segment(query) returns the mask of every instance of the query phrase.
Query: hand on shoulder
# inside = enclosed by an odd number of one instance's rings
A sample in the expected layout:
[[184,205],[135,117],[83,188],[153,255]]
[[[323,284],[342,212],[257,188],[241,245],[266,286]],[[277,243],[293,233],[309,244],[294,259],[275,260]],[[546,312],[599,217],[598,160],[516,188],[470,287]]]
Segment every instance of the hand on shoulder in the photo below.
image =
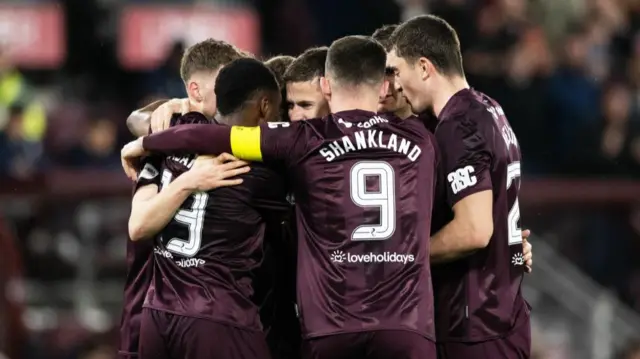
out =
[[198,156],[190,170],[184,174],[189,183],[189,187],[194,191],[206,191],[221,187],[240,185],[243,179],[235,178],[239,175],[249,172],[250,168],[247,162],[239,160],[226,152],[218,156]]
[[151,122],[151,129],[152,133],[164,130],[169,128],[172,116],[176,113],[183,114],[187,113],[191,111],[189,99],[187,98],[182,98],[180,99],[172,99],[166,102],[153,111],[150,122]]

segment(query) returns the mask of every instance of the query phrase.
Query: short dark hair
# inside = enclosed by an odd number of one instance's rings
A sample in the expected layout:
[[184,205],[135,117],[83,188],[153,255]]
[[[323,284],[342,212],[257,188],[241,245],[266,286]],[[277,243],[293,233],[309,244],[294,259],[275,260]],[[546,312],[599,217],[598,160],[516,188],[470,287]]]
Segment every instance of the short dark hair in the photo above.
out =
[[236,59],[246,57],[245,53],[234,46],[226,42],[210,38],[194,45],[186,49],[181,60],[180,73],[182,80],[186,83],[191,77],[195,73],[199,71],[214,71]]
[[314,47],[306,50],[291,63],[285,72],[284,76],[284,80],[286,83],[291,82],[305,82],[313,80],[315,78],[324,76],[325,70],[325,64],[328,52],[328,47]]
[[392,34],[398,26],[396,23],[391,25],[385,25],[377,29],[372,35],[373,39],[381,43],[385,49],[385,50],[389,51],[391,46],[390,38]]
[[260,61],[250,58],[242,58],[233,61],[222,68],[216,79],[215,88],[215,92],[217,99],[217,108],[221,115],[227,115],[239,111],[248,100],[252,99],[255,93],[260,92],[266,92],[272,94],[279,94],[280,91],[276,80],[272,72]]
[[372,85],[383,81],[385,75],[386,61],[386,52],[382,45],[371,37],[355,35],[357,36],[347,36],[337,40],[332,43],[329,49],[326,62],[325,69],[326,75],[330,74],[341,83],[351,85],[355,85],[368,84]]
[[288,114],[288,104],[286,100],[286,84],[284,80],[284,74],[287,69],[296,58],[291,56],[283,55],[279,55],[271,58],[264,63],[274,74],[278,83],[280,90],[282,100],[280,104],[280,120],[286,122],[291,122]]
[[432,15],[422,15],[413,18],[398,26],[391,36],[392,49],[396,51],[397,56],[404,58],[413,62],[417,61],[421,57],[426,58],[433,63],[437,70],[444,74],[453,75],[464,75],[463,65],[459,39],[454,29],[442,18]]
[[265,61],[265,65],[273,72],[280,87],[283,88],[284,86],[284,74],[289,66],[295,59],[295,57],[286,55],[280,55],[270,58],[269,60]]

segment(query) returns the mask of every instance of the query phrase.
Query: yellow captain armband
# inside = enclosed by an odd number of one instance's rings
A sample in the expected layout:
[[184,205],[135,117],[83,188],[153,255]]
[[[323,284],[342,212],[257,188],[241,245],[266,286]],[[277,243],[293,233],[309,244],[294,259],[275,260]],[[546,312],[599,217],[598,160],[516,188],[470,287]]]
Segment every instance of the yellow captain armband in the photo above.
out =
[[254,127],[232,126],[230,136],[230,141],[232,154],[240,159],[250,161],[262,161],[261,144],[261,132],[259,126]]

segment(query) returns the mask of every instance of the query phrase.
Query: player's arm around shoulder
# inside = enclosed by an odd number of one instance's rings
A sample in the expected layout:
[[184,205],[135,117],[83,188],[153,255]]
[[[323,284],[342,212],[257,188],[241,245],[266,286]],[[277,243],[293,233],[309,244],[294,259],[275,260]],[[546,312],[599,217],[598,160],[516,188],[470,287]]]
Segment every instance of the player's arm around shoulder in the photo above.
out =
[[188,97],[183,99],[157,100],[142,108],[134,110],[128,117],[126,123],[129,130],[134,136],[139,137],[147,135],[147,134],[160,131],[169,128],[172,114],[185,114],[191,110],[191,106]]
[[454,218],[431,238],[431,257],[433,263],[446,262],[460,258],[487,246],[493,233],[493,195],[490,170],[492,159],[492,153],[491,148],[475,124],[462,118],[450,120],[439,125],[435,134],[440,152],[442,169],[445,174],[445,184],[444,189],[447,193],[444,197],[454,213]]
[[[217,157],[202,156],[197,159],[191,169],[158,191],[160,187],[160,175],[156,168],[147,168],[148,163],[138,177],[138,183],[149,182],[138,187],[132,201],[132,208],[128,226],[130,238],[134,241],[153,237],[168,224],[182,204],[192,193],[211,190],[216,188],[241,184],[243,179],[234,178],[250,170],[246,162],[240,161],[227,153]],[[144,173],[150,171],[155,174],[153,181],[147,179],[150,175]]]
[[289,164],[305,154],[309,147],[313,145],[312,137],[309,131],[316,132],[311,130],[306,121],[297,121],[295,122],[268,122],[255,127],[245,127],[233,126],[231,132],[230,137],[231,147],[233,155],[245,160],[252,161],[258,161],[270,164]]

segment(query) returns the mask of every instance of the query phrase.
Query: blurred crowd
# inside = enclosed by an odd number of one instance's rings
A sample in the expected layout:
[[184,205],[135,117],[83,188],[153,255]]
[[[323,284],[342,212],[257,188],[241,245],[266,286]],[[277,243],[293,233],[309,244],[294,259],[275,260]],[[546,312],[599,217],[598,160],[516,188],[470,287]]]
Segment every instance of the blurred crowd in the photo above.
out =
[[452,0],[432,9],[453,23],[460,35],[465,52],[465,63],[470,83],[497,98],[503,106],[518,136],[525,159],[525,169],[534,174],[613,176],[639,176],[640,172],[640,46],[638,35],[640,15],[640,1],[612,0],[564,1],[542,0],[534,1],[506,0],[494,1],[472,9],[463,4],[469,2]]
[[[327,45],[335,38],[350,34],[371,34],[379,25],[393,23],[428,11],[448,20],[459,33],[467,76],[471,85],[500,101],[522,146],[525,177],[617,178],[640,179],[640,0],[265,0],[252,2],[261,17],[261,56],[267,59],[270,54],[296,54],[313,45]],[[28,181],[60,171],[103,170],[120,174],[119,149],[130,138],[124,120],[130,111],[157,98],[184,97],[184,86],[179,75],[180,58],[187,43],[178,38],[159,67],[146,71],[125,70],[116,57],[117,44],[97,19],[121,1],[66,2],[68,50],[66,63],[57,71],[23,70],[7,56],[0,45],[0,180]],[[77,263],[91,264],[85,252],[89,237],[96,239],[101,256],[95,263],[98,278],[106,272],[122,276],[123,257],[127,198],[120,198],[114,203],[102,201],[68,202],[63,205],[15,210],[0,236],[0,241],[20,238],[21,263],[10,268],[2,267],[13,254],[0,251],[0,285],[12,281],[8,273],[18,273],[22,266],[29,276],[51,283],[83,273],[88,267],[76,267]],[[603,209],[557,207],[529,222],[538,233],[558,242],[557,248],[602,285],[611,288],[629,305],[640,311],[640,263],[633,254],[640,250],[640,212],[639,208]],[[35,338],[29,358],[112,359],[112,337],[107,334],[94,338],[82,331],[78,322],[61,320],[65,329]],[[615,359],[640,359],[640,345],[634,343]],[[38,326],[43,316],[32,316],[29,325]],[[55,251],[55,261],[44,255]],[[0,349],[4,329],[0,323]],[[547,355],[543,358],[571,358]]]
[[[636,177],[640,174],[640,42],[637,34],[640,27],[640,2],[635,0],[403,0],[395,11],[378,14],[395,4],[380,0],[371,4],[382,8],[366,19],[355,22],[352,16],[361,2],[356,0],[341,3],[342,12],[334,14],[332,1],[295,3],[296,12],[286,11],[287,0],[266,2],[283,11],[274,16],[284,24],[298,25],[302,20],[311,25],[301,34],[293,35],[283,26],[277,29],[264,25],[264,52],[283,51],[294,55],[308,46],[324,43],[347,33],[371,32],[383,22],[397,22],[401,18],[424,12],[432,12],[445,18],[457,29],[464,52],[466,70],[471,84],[496,98],[503,106],[519,138],[526,159],[525,171],[539,175],[621,176]],[[102,64],[117,76],[102,75],[98,84],[91,77],[95,67],[83,73],[57,77],[40,87],[31,85],[26,75],[15,68],[6,57],[0,58],[0,148],[9,156],[3,156],[0,166],[3,175],[22,178],[50,168],[117,167],[116,149],[126,135],[122,125],[124,117],[132,105],[145,103],[154,98],[184,96],[183,85],[178,74],[179,60],[184,47],[179,41],[167,54],[165,63],[157,69],[144,73],[127,73],[115,64]],[[318,19],[330,12],[332,16],[331,28]],[[117,91],[118,86],[126,86],[127,90]],[[102,47],[103,52],[111,51],[109,47]]]

